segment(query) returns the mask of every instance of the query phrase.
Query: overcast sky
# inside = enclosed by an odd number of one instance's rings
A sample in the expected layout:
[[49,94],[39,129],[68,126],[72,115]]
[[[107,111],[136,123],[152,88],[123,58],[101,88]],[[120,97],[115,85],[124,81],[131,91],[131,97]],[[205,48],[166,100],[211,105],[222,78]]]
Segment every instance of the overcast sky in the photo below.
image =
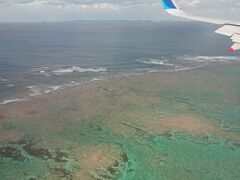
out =
[[[177,19],[168,15],[163,11],[160,0],[0,0],[0,22],[21,21],[53,21],[76,20],[151,20],[155,21],[168,20],[175,20]],[[231,19],[240,21],[240,0],[174,0],[183,8],[196,14],[218,18]]]

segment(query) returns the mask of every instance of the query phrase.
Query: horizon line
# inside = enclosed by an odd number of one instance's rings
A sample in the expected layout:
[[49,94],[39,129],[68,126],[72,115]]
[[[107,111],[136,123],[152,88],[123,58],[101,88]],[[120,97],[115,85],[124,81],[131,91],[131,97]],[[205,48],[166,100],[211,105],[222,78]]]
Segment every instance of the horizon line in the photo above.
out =
[[150,22],[154,23],[165,22],[191,22],[193,21],[185,20],[155,20],[157,21],[153,20],[119,20],[115,19],[117,20],[69,20],[53,21],[0,21],[0,23],[55,23],[72,22],[143,22],[141,23]]

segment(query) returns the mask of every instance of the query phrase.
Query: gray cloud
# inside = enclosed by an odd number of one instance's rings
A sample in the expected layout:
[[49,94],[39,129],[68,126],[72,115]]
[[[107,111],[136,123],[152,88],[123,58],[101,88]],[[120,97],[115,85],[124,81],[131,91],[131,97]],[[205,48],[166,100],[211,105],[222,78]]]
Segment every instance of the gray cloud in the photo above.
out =
[[71,4],[76,5],[87,5],[104,3],[115,4],[115,5],[124,6],[134,5],[145,4],[151,5],[152,4],[159,3],[159,1],[153,0],[0,0],[0,4],[27,4],[39,2],[41,3],[41,2],[47,5],[67,5]]
[[[130,20],[134,19],[155,20],[160,20],[177,19],[168,15],[163,11],[160,0],[0,0],[0,21],[39,21],[48,20],[53,21],[57,20],[96,19],[119,19]],[[239,0],[200,0],[174,0],[183,8],[196,14],[208,16],[216,18],[225,18],[229,19],[240,20],[239,14],[240,4]]]

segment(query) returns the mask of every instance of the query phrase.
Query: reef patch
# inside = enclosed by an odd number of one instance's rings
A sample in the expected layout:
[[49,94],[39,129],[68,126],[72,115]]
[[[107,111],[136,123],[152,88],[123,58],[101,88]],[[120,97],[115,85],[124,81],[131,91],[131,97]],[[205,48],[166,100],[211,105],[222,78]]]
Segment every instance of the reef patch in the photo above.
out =
[[145,126],[148,128],[153,132],[156,133],[165,133],[171,131],[179,132],[184,133],[195,135],[204,135],[207,133],[212,133],[217,131],[218,129],[217,125],[211,122],[208,122],[206,121],[202,118],[189,115],[176,115],[178,116],[168,117],[170,118],[161,119],[158,121],[150,122]]
[[79,162],[80,166],[81,167],[79,171],[74,174],[74,179],[80,179],[78,178],[89,179],[113,179],[119,177],[124,169],[127,169],[128,162],[128,158],[126,154],[120,151],[122,150],[117,146],[113,146],[108,145],[104,146],[100,146],[102,147],[94,146],[89,146],[79,149],[79,153],[76,154],[77,160]]
[[4,158],[8,158],[13,160],[16,161],[21,161],[25,160],[24,156],[21,153],[21,151],[15,148],[8,146],[4,147],[0,147],[0,159]]
[[[30,142],[29,142],[23,146],[23,148],[29,155],[39,159],[46,160],[52,160],[58,163],[63,163],[67,162],[68,157],[69,159],[69,154],[60,150],[56,149],[50,151],[49,149],[41,147],[36,147],[36,143]],[[22,143],[24,143],[23,141]]]

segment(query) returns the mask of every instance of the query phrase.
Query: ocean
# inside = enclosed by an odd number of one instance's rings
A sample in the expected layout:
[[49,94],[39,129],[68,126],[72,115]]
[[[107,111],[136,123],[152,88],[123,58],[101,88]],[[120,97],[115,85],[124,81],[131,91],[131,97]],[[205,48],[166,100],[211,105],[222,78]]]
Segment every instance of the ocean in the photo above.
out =
[[240,180],[240,73],[239,54],[226,52],[231,43],[228,38],[213,33],[217,26],[188,22],[61,22],[57,23],[0,23],[0,179],[7,180],[140,180],[216,180]]
[[25,100],[35,96],[61,89],[66,87],[79,85],[86,81],[94,81],[115,76],[158,71],[175,71],[191,69],[212,64],[229,63],[238,61],[238,55],[226,52],[231,43],[227,38],[213,33],[217,26],[191,22],[122,22],[70,22],[48,23],[0,23],[0,103],[4,104],[17,101]]

